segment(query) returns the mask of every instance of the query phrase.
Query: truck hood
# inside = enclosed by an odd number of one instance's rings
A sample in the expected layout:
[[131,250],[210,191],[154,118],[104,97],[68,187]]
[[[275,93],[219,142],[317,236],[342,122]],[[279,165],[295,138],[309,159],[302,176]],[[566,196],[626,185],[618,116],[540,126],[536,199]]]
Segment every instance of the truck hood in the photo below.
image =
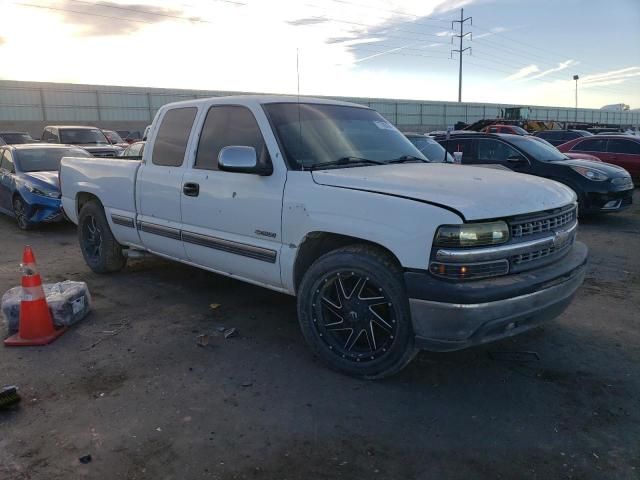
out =
[[575,201],[575,195],[572,190],[556,182],[529,175],[505,171],[452,164],[442,164],[406,163],[387,165],[320,170],[312,172],[314,181],[322,185],[366,191],[413,199],[455,210],[462,215],[465,220],[489,219],[523,214],[561,207]]

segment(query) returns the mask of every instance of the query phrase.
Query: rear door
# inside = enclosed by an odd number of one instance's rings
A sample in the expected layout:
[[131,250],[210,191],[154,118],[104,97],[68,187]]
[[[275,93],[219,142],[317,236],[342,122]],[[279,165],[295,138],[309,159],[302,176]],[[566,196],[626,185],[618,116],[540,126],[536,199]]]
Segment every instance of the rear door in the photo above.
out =
[[138,171],[136,185],[137,225],[143,245],[151,251],[180,259],[186,259],[186,255],[180,234],[181,226],[181,210],[182,180],[187,162],[189,140],[192,134],[192,129],[198,110],[195,106],[168,109],[160,120],[160,126],[151,148]]
[[[203,117],[203,125],[198,144],[193,167],[185,172],[183,184],[186,189],[181,196],[184,245],[189,259],[195,263],[223,273],[275,286],[282,286],[279,259],[281,240],[282,197],[286,176],[286,170],[282,162],[272,164],[271,159],[278,151],[263,111],[236,105],[212,105]],[[227,146],[250,146],[255,148],[259,162],[273,165],[273,173],[267,176],[222,171],[218,169],[218,157],[220,150]],[[264,128],[260,129],[257,117]]]
[[609,156],[609,162],[624,168],[634,177],[640,177],[640,142],[630,139],[619,138],[621,139],[609,139],[607,145],[607,153]]

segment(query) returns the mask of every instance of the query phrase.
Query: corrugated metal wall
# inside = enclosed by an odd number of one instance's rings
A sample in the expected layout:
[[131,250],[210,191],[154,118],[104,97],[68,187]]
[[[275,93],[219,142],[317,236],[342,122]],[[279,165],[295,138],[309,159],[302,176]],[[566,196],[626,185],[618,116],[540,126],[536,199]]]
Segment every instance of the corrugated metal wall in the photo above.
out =
[[[46,83],[35,82],[0,81],[0,129],[12,128],[26,130],[39,136],[44,125],[66,123],[93,124],[106,128],[141,128],[150,123],[159,107],[167,103],[188,99],[230,95],[244,93],[239,92],[163,89],[132,87]],[[512,105],[398,100],[389,99],[333,97],[339,99],[367,105],[377,110],[389,120],[403,130],[424,132],[445,128],[460,121],[470,123],[486,118],[497,118],[501,110]],[[616,112],[593,109],[578,109],[577,121],[640,127],[640,112]],[[569,108],[531,106],[529,118],[543,120],[574,121],[576,114],[575,109]]]

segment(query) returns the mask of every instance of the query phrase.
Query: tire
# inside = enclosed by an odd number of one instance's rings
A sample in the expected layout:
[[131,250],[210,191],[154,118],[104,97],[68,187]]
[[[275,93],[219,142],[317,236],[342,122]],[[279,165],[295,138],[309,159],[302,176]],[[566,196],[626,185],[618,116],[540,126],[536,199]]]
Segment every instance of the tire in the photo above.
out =
[[17,225],[21,230],[28,230],[32,228],[32,225],[29,223],[25,214],[25,205],[24,201],[20,196],[16,195],[13,200],[13,210]]
[[82,253],[86,263],[95,273],[109,273],[119,271],[124,268],[127,259],[123,254],[122,246],[116,240],[111,231],[101,204],[97,201],[93,200],[84,204],[80,212],[78,220],[78,237]]
[[298,318],[304,337],[316,355],[332,369],[353,376],[366,379],[378,379],[390,376],[398,372],[410,362],[416,353],[408,299],[403,282],[401,269],[392,258],[379,249],[366,245],[352,245],[329,252],[315,261],[305,274],[298,289],[297,302]]

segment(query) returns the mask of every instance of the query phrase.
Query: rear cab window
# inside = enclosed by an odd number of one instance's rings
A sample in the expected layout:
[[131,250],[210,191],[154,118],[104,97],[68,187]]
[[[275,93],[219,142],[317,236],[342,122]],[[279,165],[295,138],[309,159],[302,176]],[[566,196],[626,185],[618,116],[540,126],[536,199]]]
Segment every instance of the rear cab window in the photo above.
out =
[[151,159],[153,164],[158,166],[179,167],[183,165],[188,142],[197,112],[197,107],[184,107],[167,110],[163,118],[154,142]]

